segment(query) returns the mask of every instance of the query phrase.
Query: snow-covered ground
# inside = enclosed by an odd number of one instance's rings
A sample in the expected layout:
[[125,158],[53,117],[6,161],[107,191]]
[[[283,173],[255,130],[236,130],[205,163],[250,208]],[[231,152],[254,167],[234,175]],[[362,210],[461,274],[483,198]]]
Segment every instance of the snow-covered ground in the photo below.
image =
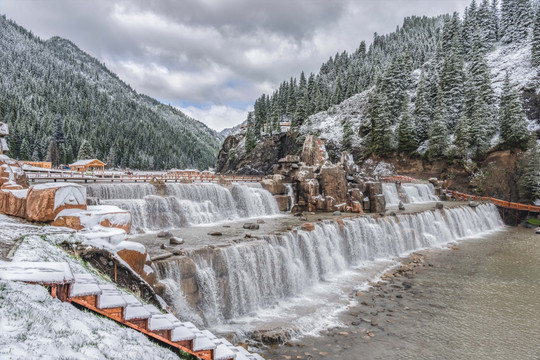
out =
[[[121,327],[111,320],[78,310],[71,305],[52,298],[42,286],[6,281],[0,281],[0,359],[179,359],[170,351],[160,347],[151,342],[142,334],[127,328]],[[78,236],[73,234],[59,234],[42,237],[38,236],[29,236],[24,239],[13,257],[13,261],[48,262],[54,261],[67,262],[74,273],[90,274],[101,285],[109,282],[79,260],[74,258],[55,245],[63,241],[79,241]]]
[[74,232],[74,230],[63,228],[48,226],[42,226],[31,224],[15,218],[0,214],[0,259],[5,258],[8,253],[19,238],[32,234],[41,235],[55,233],[67,233]]

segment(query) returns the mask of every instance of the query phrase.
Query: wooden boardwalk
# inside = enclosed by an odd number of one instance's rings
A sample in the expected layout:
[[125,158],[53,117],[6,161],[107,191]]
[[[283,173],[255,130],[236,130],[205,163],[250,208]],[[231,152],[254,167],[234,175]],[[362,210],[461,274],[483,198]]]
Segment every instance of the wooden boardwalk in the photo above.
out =
[[264,176],[247,176],[215,175],[183,176],[164,174],[123,175],[111,174],[88,174],[77,172],[52,172],[45,171],[41,172],[25,172],[30,182],[37,183],[60,182],[104,183],[155,183],[159,182],[168,183],[225,183],[229,182],[236,183],[257,183],[263,180]]

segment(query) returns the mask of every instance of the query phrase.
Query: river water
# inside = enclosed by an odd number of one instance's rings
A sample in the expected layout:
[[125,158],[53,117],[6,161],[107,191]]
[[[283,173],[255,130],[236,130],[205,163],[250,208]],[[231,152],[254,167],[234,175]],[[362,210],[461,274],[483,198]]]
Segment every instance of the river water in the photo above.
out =
[[[338,359],[345,360],[368,359],[540,359],[540,235],[536,235],[533,230],[521,228],[507,228],[501,231],[481,237],[461,241],[453,250],[425,250],[425,267],[419,267],[410,278],[398,279],[385,286],[361,292],[356,297],[356,305],[352,305],[340,316],[343,326],[325,331],[317,336],[305,336],[284,346],[266,350],[265,359]],[[407,281],[408,291],[401,287],[403,279]],[[375,327],[369,322],[376,318]]]

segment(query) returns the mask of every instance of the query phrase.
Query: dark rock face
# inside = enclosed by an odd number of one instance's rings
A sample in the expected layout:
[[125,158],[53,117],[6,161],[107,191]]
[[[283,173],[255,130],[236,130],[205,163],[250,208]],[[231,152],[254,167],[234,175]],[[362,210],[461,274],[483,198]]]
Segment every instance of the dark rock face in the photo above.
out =
[[226,138],[218,156],[216,164],[216,173],[221,174],[258,175],[264,175],[273,174],[273,166],[278,163],[279,159],[283,158],[287,155],[296,154],[299,148],[296,142],[295,136],[287,133],[266,137],[248,154],[245,154],[243,146],[244,134],[238,134],[232,135]]

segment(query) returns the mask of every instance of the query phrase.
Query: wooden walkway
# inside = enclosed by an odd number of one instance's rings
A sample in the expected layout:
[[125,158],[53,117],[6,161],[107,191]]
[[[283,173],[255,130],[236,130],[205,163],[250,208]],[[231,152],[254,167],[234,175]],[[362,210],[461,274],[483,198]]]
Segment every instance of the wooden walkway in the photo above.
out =
[[497,207],[515,210],[521,211],[525,211],[535,213],[540,213],[540,206],[529,205],[525,204],[518,203],[505,201],[498,199],[490,197],[484,197],[473,195],[466,194],[451,190],[446,191],[447,196],[460,200],[470,200],[490,202],[497,206]]
[[260,182],[265,178],[262,176],[240,176],[218,175],[182,176],[163,174],[124,175],[94,174],[88,174],[77,172],[31,172],[27,171],[26,174],[29,180],[34,183],[63,182],[103,183],[149,183],[153,182],[176,183],[221,183],[225,182],[240,183],[255,183]]

